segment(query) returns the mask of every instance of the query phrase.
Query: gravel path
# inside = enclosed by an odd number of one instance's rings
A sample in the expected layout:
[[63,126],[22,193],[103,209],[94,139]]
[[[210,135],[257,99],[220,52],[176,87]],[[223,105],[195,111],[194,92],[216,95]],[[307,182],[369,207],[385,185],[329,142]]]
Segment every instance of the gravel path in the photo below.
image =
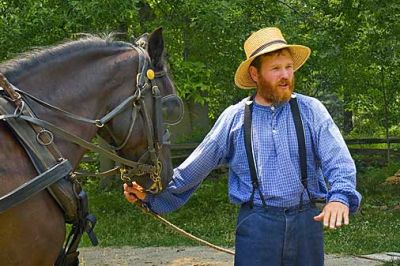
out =
[[[233,265],[233,256],[228,254],[216,251],[210,248],[202,247],[157,247],[137,248],[133,247],[109,248],[100,248],[96,247],[92,248],[80,248],[80,260],[82,266],[90,266],[94,265],[109,266],[119,265],[156,266],[160,265],[183,266],[224,266]],[[327,255],[325,266],[349,266],[362,265],[370,266],[381,265],[381,263],[369,259],[365,259],[354,257],[345,257],[337,255]]]

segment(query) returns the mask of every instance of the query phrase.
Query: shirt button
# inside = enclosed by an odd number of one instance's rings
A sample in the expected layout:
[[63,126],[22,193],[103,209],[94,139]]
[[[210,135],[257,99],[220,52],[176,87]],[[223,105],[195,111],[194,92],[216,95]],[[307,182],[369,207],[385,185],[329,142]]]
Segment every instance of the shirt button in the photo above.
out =
[[275,107],[273,106],[271,106],[271,110],[274,111],[275,111]]
[[277,132],[278,131],[274,128],[272,131],[275,135]]

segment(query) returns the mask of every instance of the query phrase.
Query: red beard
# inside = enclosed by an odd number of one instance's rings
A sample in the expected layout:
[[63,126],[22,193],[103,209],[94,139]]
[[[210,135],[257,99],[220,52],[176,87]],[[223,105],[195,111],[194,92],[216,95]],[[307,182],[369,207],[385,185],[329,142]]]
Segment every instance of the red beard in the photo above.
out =
[[274,84],[266,80],[259,74],[259,81],[257,91],[258,94],[268,102],[272,103],[273,105],[277,105],[281,103],[289,101],[293,92],[294,88],[294,79],[290,80],[288,79],[282,79]]

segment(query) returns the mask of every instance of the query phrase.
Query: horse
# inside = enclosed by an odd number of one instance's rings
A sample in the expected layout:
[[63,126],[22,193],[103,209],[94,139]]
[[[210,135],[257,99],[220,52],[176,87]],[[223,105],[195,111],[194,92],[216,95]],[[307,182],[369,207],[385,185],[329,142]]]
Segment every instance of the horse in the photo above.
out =
[[[145,34],[134,43],[117,41],[110,37],[87,36],[79,39],[25,53],[18,57],[0,64],[0,71],[12,85],[15,91],[35,115],[29,123],[40,121],[45,124],[37,124],[42,130],[37,136],[43,133],[51,138],[48,144],[52,142],[58,149],[63,158],[69,161],[75,171],[84,154],[92,146],[82,145],[76,138],[88,144],[98,134],[116,151],[106,153],[113,158],[119,158],[123,163],[143,166],[141,174],[129,167],[124,168],[124,174],[131,172],[130,178],[137,180],[151,193],[158,193],[171,178],[173,173],[167,129],[165,124],[171,111],[176,110],[176,106],[167,104],[175,101],[176,90],[168,72],[168,67],[164,58],[164,40],[161,27],[150,34]],[[0,261],[2,265],[55,265],[66,238],[65,218],[62,209],[46,188],[0,214]],[[0,197],[26,183],[38,174],[31,159],[3,116],[0,122]],[[69,139],[57,134],[58,128],[75,139]],[[143,171],[150,168],[158,171],[151,173]]]

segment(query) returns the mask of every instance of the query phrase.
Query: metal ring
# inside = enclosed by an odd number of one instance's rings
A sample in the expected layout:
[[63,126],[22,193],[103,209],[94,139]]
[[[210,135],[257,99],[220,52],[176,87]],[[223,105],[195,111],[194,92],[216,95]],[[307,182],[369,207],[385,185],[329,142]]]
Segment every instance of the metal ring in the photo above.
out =
[[[38,143],[44,146],[47,146],[51,144],[52,142],[53,144],[54,137],[53,133],[45,129],[42,129],[41,131],[37,133],[36,140],[37,138]],[[46,142],[42,140],[40,136],[43,134],[47,134],[49,138],[50,139]]]
[[100,120],[96,119],[98,120],[95,120],[95,125],[99,128],[105,127],[104,126],[104,122],[103,124]]
[[16,98],[12,98],[12,101],[15,102],[21,99],[22,97],[20,93],[14,91],[15,95],[13,96],[18,96]]
[[152,86],[152,92],[153,96],[160,96],[160,91],[158,86],[157,85],[153,85],[155,86]]
[[25,107],[25,103],[26,102],[22,101],[21,100],[20,105],[17,106],[14,112],[14,115],[18,116],[22,115],[23,112]]
[[136,94],[137,94],[135,98],[136,99],[140,99],[142,96],[142,90],[139,88],[138,87],[135,93]]

